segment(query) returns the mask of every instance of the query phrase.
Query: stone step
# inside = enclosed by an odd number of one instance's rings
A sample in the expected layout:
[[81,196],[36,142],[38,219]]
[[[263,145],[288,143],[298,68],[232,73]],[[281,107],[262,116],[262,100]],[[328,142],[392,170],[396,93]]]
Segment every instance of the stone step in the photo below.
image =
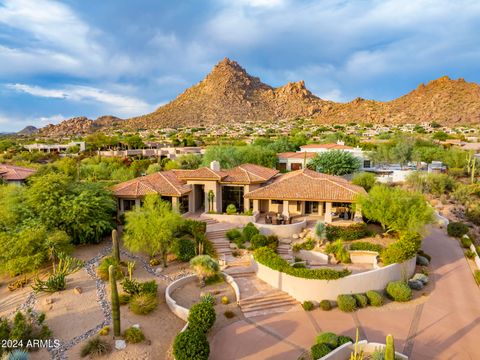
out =
[[297,302],[293,300],[280,300],[276,301],[273,301],[269,303],[265,303],[253,304],[247,306],[240,304],[240,309],[241,307],[242,312],[247,312],[263,310],[271,309],[288,306],[293,306],[297,305]]
[[241,300],[241,305],[247,305],[253,303],[261,303],[268,302],[276,300],[286,300],[284,299],[296,301],[291,297],[291,296],[284,292],[280,291],[273,291],[273,292],[265,294],[255,295]]
[[247,318],[258,316],[270,315],[271,314],[283,313],[294,310],[301,310],[301,309],[300,305],[294,304],[295,305],[290,304],[286,304],[288,305],[279,306],[266,309],[261,309],[245,311],[242,311],[244,316]]
[[[242,278],[255,276],[255,272],[239,272],[237,273],[233,272],[228,274],[234,278]],[[228,265],[231,266],[231,264]]]

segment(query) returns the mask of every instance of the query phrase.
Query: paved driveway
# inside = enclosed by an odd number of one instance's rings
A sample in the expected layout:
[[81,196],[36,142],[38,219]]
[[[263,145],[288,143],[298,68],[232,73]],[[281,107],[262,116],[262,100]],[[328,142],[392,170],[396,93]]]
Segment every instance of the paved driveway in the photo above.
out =
[[410,355],[410,359],[480,359],[480,291],[474,280],[458,242],[448,237],[441,229],[431,227],[431,234],[424,239],[423,249],[432,256],[432,273],[430,277],[434,282],[435,286],[427,301],[420,304],[406,304],[397,308],[393,306],[378,309],[370,308],[360,310],[352,314],[346,314],[336,310],[325,312],[318,310],[311,312],[298,311],[252,318],[234,323],[215,335],[211,342],[211,360],[247,359],[292,360],[296,359],[313,344],[316,334],[321,331],[331,331],[354,337],[357,326],[362,338],[377,342],[384,342],[386,334],[391,333],[395,336],[396,349]]

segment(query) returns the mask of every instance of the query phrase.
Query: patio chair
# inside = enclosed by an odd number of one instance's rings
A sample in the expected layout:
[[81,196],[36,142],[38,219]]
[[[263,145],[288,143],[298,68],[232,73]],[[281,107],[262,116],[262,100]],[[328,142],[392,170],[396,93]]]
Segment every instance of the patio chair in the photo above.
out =
[[268,224],[272,224],[272,219],[271,217],[267,215],[265,218],[265,223]]

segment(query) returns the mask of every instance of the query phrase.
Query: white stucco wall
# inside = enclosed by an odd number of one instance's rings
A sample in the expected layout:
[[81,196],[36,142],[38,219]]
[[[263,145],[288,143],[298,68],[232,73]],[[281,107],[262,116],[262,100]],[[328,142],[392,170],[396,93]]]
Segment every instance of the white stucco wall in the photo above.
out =
[[328,255],[318,251],[303,250],[303,249],[297,252],[294,252],[294,256],[298,257],[309,262],[310,265],[317,264],[328,264],[329,260],[329,256]]
[[416,259],[415,257],[401,264],[394,264],[384,267],[352,275],[335,280],[326,280],[308,279],[296,277],[274,270],[255,261],[252,262],[257,277],[278,289],[286,292],[301,302],[308,300],[336,300],[337,296],[341,294],[348,294],[363,293],[369,290],[383,290],[389,282],[409,278],[413,275],[415,270]]
[[245,215],[237,215],[215,214],[211,214],[203,213],[202,215],[201,213],[201,218],[209,218],[214,219],[219,222],[231,223],[234,224],[245,225],[249,223],[250,222],[254,223],[258,217],[258,213],[251,216]]
[[[355,344],[349,342],[342,345],[323,357],[315,360],[349,360],[351,354],[354,350]],[[369,354],[373,353],[376,350],[383,349],[387,345],[379,343],[367,342],[367,340],[362,340],[357,343],[357,350]],[[395,358],[402,360],[408,360],[407,356],[398,352],[395,352]]]
[[264,224],[260,223],[253,223],[259,229],[260,233],[267,236],[270,235],[275,235],[281,238],[290,238],[293,234],[297,234],[301,232],[306,226],[306,220],[297,223],[281,225]]

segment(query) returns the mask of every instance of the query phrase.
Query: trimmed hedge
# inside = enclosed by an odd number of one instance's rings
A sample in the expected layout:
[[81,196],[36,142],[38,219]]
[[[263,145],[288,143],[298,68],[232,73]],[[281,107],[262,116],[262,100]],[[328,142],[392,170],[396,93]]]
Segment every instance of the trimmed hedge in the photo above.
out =
[[328,300],[321,300],[319,306],[320,308],[325,311],[328,311],[332,309],[332,305],[330,301]]
[[339,335],[338,338],[338,346],[340,346],[346,343],[350,342],[355,343],[355,341],[351,338],[347,336]]
[[245,242],[250,242],[251,238],[255,235],[259,234],[259,230],[257,229],[253,223],[249,222],[243,229],[242,233],[243,239],[244,237]]
[[385,249],[381,252],[381,258],[384,264],[387,265],[395,263],[401,263],[412,258],[416,256],[419,249],[421,245],[421,236],[416,233],[414,234],[407,234],[403,236],[398,240],[390,245]]
[[208,301],[201,301],[201,302],[194,304],[191,308],[189,312],[188,321],[188,329],[196,329],[205,333],[212,328],[214,324],[216,319],[216,315],[214,307],[212,303]]
[[313,302],[307,300],[302,303],[302,306],[305,311],[311,311],[314,309],[314,305]]
[[355,298],[357,306],[360,308],[363,308],[368,306],[368,299],[365,294],[354,294],[353,297]]
[[380,253],[381,253],[384,248],[382,245],[369,243],[370,242],[354,242],[350,245],[349,249],[352,250],[374,251]]
[[469,249],[472,244],[472,242],[470,238],[468,237],[462,236],[462,238],[460,239],[462,247],[466,249]]
[[328,225],[326,228],[326,236],[329,241],[333,241],[339,239],[347,241],[355,240],[367,237],[372,235],[371,231],[367,229],[367,225],[364,223],[360,223],[347,226],[338,226]]
[[403,281],[394,281],[387,284],[386,291],[387,294],[392,300],[400,302],[406,302],[412,299],[412,291],[408,285],[408,284]]
[[188,328],[184,332],[180,332],[176,337],[173,346],[173,355],[176,360],[208,360],[210,351],[209,343],[205,334],[201,331],[193,329]]
[[338,307],[341,311],[348,312],[354,312],[357,308],[357,303],[355,299],[352,295],[344,294],[342,295],[338,295],[337,298],[337,303]]
[[258,248],[254,253],[254,257],[257,262],[270,268],[293,276],[310,279],[329,280],[335,280],[346,276],[352,273],[347,269],[342,270],[324,269],[318,269],[296,268],[290,266],[290,264],[271,249],[266,247]]
[[366,296],[368,299],[370,305],[375,307],[382,306],[384,302],[384,299],[382,295],[378,292],[373,290],[370,290],[366,292]]
[[467,234],[469,230],[468,226],[461,222],[450,222],[447,226],[447,232],[449,236],[461,238],[463,235]]
[[316,339],[316,343],[319,344],[325,344],[329,346],[329,347],[333,349],[337,347],[338,347],[338,337],[335,333],[331,332],[324,332],[317,335]]
[[332,350],[328,345],[324,344],[316,344],[311,347],[311,354],[313,359],[319,359],[323,357],[332,351]]

